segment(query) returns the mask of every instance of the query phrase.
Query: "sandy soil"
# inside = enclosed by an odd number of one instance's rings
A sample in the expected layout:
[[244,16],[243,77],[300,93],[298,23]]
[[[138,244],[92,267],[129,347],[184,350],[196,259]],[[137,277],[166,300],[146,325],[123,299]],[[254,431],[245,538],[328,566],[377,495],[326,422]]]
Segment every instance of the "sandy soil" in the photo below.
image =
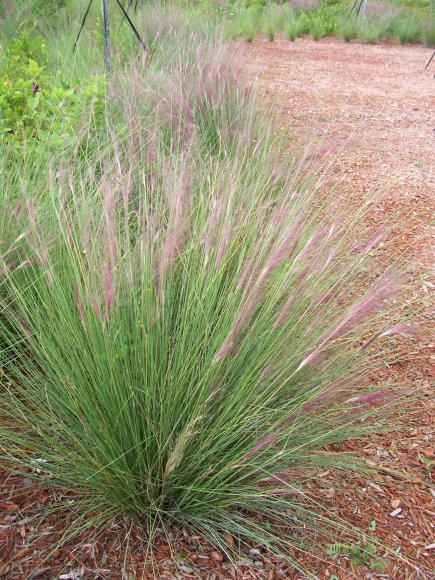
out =
[[[357,205],[375,188],[386,189],[386,194],[374,213],[374,220],[381,222],[394,210],[402,224],[400,235],[383,250],[390,256],[408,246],[416,271],[423,275],[423,279],[415,277],[410,299],[417,297],[427,301],[433,287],[429,277],[431,259],[430,248],[434,238],[434,129],[435,111],[433,70],[423,70],[432,52],[421,47],[371,46],[329,39],[316,43],[303,38],[292,43],[278,38],[273,44],[260,39],[247,47],[243,72],[246,82],[255,84],[265,106],[274,110],[278,129],[286,138],[289,148],[296,138],[308,134],[319,157],[334,156],[332,174],[340,179],[351,208]],[[312,493],[346,520],[373,534],[374,538],[406,554],[427,570],[435,569],[435,491],[431,470],[434,464],[435,418],[433,392],[434,367],[433,338],[425,332],[416,344],[414,363],[395,365],[387,370],[388,375],[425,388],[428,393],[417,411],[408,405],[402,409],[404,432],[368,440],[361,450],[369,460],[399,466],[409,474],[410,480],[404,486],[392,476],[381,482],[355,476],[344,478],[327,470],[312,488]],[[70,578],[141,578],[143,571],[143,546],[137,536],[131,547],[138,561],[122,573],[122,544],[117,543],[117,532],[107,532],[98,543],[79,550],[72,545],[65,546],[48,561],[40,561],[30,550],[21,569],[9,576],[7,562],[25,542],[33,524],[26,522],[26,506],[39,499],[23,495],[23,502],[14,508],[9,497],[25,483],[9,474],[0,475],[6,485],[0,499],[0,547],[0,578],[27,578],[26,570],[37,568],[37,578],[57,578],[60,572],[71,571]],[[251,578],[301,578],[276,561],[268,562],[266,557],[258,557],[253,571],[243,566],[237,571],[217,552],[206,547],[192,547],[192,538],[180,536],[174,540],[183,559],[171,559],[170,547],[163,542],[156,550],[156,567],[143,578],[206,578],[210,579]],[[404,564],[389,563],[387,569],[375,571],[369,562],[355,566],[344,555],[319,563],[306,558],[305,565],[318,579],[381,578],[396,580],[435,576],[421,576]],[[51,528],[48,520],[39,529],[47,530],[49,544]],[[427,321],[431,314],[427,311],[423,318]]]

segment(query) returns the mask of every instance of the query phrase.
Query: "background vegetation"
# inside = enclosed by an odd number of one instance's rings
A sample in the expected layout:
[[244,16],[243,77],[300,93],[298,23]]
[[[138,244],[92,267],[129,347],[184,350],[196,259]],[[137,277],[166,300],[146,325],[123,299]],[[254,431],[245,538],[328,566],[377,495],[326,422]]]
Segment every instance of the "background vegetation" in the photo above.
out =
[[229,22],[230,36],[244,38],[250,42],[255,36],[265,35],[270,41],[279,33],[283,33],[292,41],[298,36],[309,35],[315,40],[330,36],[340,36],[346,41],[357,39],[369,43],[390,40],[398,40],[401,44],[418,43],[431,47],[435,45],[434,26],[435,6],[432,2],[410,0],[406,2],[385,0],[375,1],[369,0],[365,8],[363,2],[361,10],[353,9],[354,3],[347,0],[290,0],[286,2],[269,2],[262,0],[254,0],[241,3],[236,2],[224,10]]

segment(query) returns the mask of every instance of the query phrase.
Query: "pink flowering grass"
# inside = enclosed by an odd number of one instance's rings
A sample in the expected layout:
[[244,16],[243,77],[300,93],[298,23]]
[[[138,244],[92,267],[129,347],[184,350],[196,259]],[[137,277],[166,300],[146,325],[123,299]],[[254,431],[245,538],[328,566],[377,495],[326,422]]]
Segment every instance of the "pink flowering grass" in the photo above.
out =
[[172,56],[177,41],[178,59],[158,57],[146,68],[138,62],[115,77],[106,135],[93,155],[53,159],[42,196],[22,201],[29,209],[25,231],[2,257],[0,337],[4,383],[0,393],[0,465],[34,478],[40,485],[74,494],[74,505],[51,505],[51,510],[73,510],[76,518],[67,535],[127,520],[141,524],[151,544],[156,529],[186,528],[202,535],[236,561],[238,553],[224,538],[237,536],[242,552],[252,540],[297,566],[296,550],[308,550],[320,535],[334,537],[338,532],[365,535],[322,508],[304,492],[302,481],[325,468],[366,471],[372,469],[363,459],[331,450],[330,446],[381,429],[404,392],[401,385],[374,385],[376,370],[392,358],[397,336],[413,341],[412,321],[394,321],[392,299],[399,300],[403,277],[400,262],[379,272],[372,251],[382,235],[362,226],[373,199],[368,200],[355,215],[348,217],[337,186],[330,196],[319,188],[324,178],[305,165],[304,154],[281,160],[271,127],[259,121],[254,99],[237,85],[230,55],[217,36],[188,28],[179,37],[167,30],[162,41]]

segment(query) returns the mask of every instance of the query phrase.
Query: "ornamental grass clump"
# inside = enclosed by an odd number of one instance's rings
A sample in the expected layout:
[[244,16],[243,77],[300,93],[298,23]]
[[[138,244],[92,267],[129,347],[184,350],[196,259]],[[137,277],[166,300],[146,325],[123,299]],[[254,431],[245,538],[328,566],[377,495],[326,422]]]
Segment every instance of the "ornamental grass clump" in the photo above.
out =
[[345,42],[349,42],[357,37],[358,31],[356,23],[354,21],[350,21],[347,19],[342,22],[340,28],[340,34]]
[[309,33],[312,37],[314,41],[317,41],[324,36],[324,31],[322,21],[318,18],[314,18],[309,21],[308,31]]
[[261,29],[260,16],[259,11],[253,8],[243,9],[236,12],[228,27],[230,37],[237,38],[242,38],[249,43],[253,41],[256,36]]
[[401,45],[408,44],[413,42],[417,42],[421,39],[422,27],[421,23],[415,18],[402,18],[396,21],[393,26],[393,32],[397,37]]
[[[161,58],[144,65],[135,64],[113,79],[106,136],[93,154],[71,156],[50,162],[43,198],[33,198],[31,188],[22,186],[26,225],[14,246],[2,255],[2,267],[14,256],[2,276],[0,290],[0,330],[3,382],[0,392],[0,434],[1,466],[35,479],[41,486],[75,495],[72,503],[49,506],[52,511],[74,511],[74,522],[63,538],[127,520],[142,526],[150,544],[156,531],[184,528],[202,536],[233,559],[253,541],[297,566],[297,549],[307,552],[320,536],[335,536],[337,530],[364,535],[347,526],[306,492],[303,482],[317,477],[319,469],[372,470],[362,459],[338,451],[337,444],[380,428],[375,417],[386,417],[402,389],[374,383],[375,368],[385,365],[397,336],[413,334],[410,324],[392,321],[387,312],[402,282],[400,267],[378,270],[373,254],[389,230],[368,231],[360,224],[371,203],[346,217],[338,189],[329,197],[325,176],[308,171],[304,154],[281,161],[271,128],[258,120],[254,98],[236,84],[237,71],[219,38],[201,30],[182,35],[168,33],[167,46],[178,58]],[[240,539],[237,550],[227,537]],[[159,62],[173,63],[159,70]]]
[[282,30],[284,21],[287,15],[288,10],[284,10],[279,7],[275,6],[271,6],[263,15],[263,30],[265,35],[270,42],[274,41],[276,34]]
[[287,37],[290,41],[294,42],[298,36],[302,33],[302,27],[298,17],[292,10],[288,10],[286,18],[284,22],[284,32]]

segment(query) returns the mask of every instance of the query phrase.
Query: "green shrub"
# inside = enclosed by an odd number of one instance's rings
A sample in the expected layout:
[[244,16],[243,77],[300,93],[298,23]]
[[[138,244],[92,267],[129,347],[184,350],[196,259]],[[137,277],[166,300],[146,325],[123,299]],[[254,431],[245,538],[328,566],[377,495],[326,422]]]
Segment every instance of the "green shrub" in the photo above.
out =
[[40,37],[33,32],[23,32],[7,47],[1,60],[4,73],[0,87],[0,141],[7,151],[21,155],[24,142],[30,154],[38,143],[43,148],[55,150],[63,149],[76,142],[79,125],[84,111],[92,105],[95,121],[104,111],[105,82],[103,77],[91,76],[87,79],[72,81],[57,75],[53,76],[47,71],[48,65],[45,45]]
[[299,15],[302,30],[307,33],[316,36],[315,40],[319,39],[319,38],[333,35],[337,30],[338,25],[337,22],[337,17],[339,13],[339,6],[326,6],[316,11],[304,12]]

